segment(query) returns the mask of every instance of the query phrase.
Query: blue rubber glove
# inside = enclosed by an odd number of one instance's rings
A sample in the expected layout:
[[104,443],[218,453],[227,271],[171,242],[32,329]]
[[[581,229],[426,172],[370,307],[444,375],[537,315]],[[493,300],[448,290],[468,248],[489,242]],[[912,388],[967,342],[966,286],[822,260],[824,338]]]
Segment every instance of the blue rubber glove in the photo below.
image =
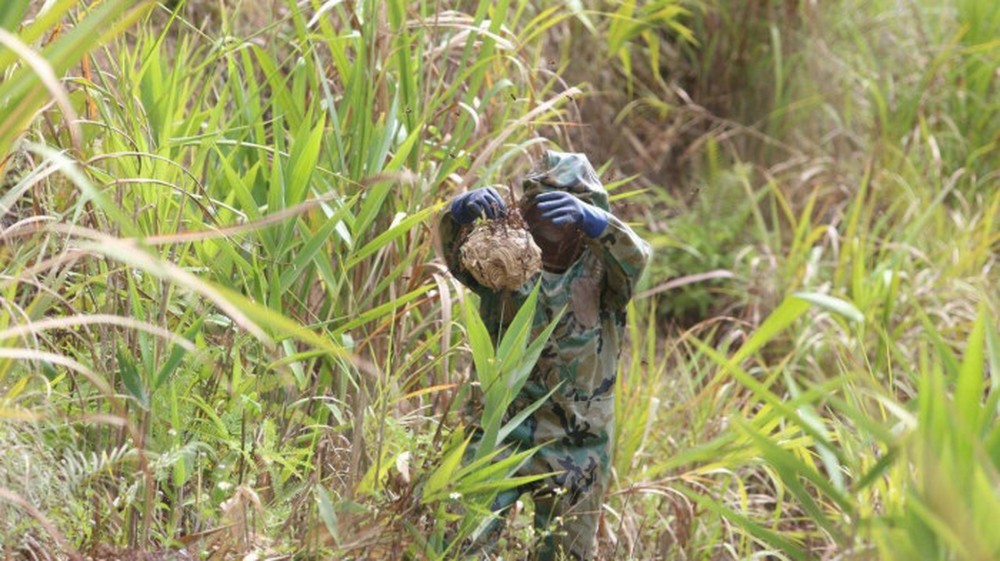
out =
[[537,208],[542,211],[541,219],[545,220],[557,225],[572,223],[581,229],[588,237],[595,239],[603,233],[608,223],[608,216],[606,212],[594,206],[587,204],[576,197],[564,191],[549,191],[536,196]]
[[491,220],[506,215],[506,206],[500,195],[491,187],[486,187],[460,194],[453,198],[450,207],[450,214],[459,224],[469,224],[484,215]]

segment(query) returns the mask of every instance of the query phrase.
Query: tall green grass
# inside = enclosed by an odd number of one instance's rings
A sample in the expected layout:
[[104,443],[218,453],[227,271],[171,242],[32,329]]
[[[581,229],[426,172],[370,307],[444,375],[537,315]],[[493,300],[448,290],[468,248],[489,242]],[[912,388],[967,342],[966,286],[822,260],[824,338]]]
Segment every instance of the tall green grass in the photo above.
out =
[[[458,293],[433,257],[428,224],[445,197],[461,188],[503,180],[507,169],[527,163],[521,154],[543,140],[532,131],[552,120],[576,89],[560,90],[554,77],[539,74],[533,38],[551,24],[522,3],[483,4],[470,13],[433,11],[432,3],[317,3],[303,8],[289,2],[284,17],[241,39],[240,12],[220,11],[217,31],[206,34],[161,7],[122,42],[107,48],[92,63],[97,71],[71,80],[78,118],[66,122],[81,133],[77,154],[22,142],[9,156],[28,163],[10,171],[16,185],[3,199],[16,221],[5,233],[3,398],[5,422],[30,422],[32,437],[8,434],[9,446],[61,458],[45,468],[45,479],[79,484],[67,494],[81,498],[64,505],[47,495],[40,511],[79,548],[105,543],[150,546],[323,551],[366,550],[396,537],[361,532],[402,517],[381,517],[387,505],[409,508],[383,478],[407,457],[414,458],[412,487],[444,444],[441,420],[456,391],[455,355],[463,338],[451,315]],[[28,549],[53,538],[29,532],[23,541],[14,537],[28,520],[16,505],[8,513],[4,542]],[[13,494],[33,493],[13,466],[3,480]],[[93,496],[96,523],[80,523],[85,498]],[[28,84],[17,74],[7,85]]]
[[[260,6],[183,1],[176,11],[135,2],[82,3],[68,0],[25,22],[26,1],[0,6],[0,183],[0,541],[0,552],[13,556],[123,548],[310,557],[461,558],[463,541],[491,516],[486,507],[518,459],[462,463],[467,435],[457,414],[489,355],[466,296],[435,256],[432,220],[452,194],[479,185],[516,182],[547,139],[567,148],[603,141],[594,158],[615,157],[607,174],[641,174],[617,203],[658,250],[652,273],[628,316],[630,339],[617,389],[616,476],[601,535],[604,558],[993,559],[1000,554],[990,523],[1000,515],[1000,431],[998,427],[997,224],[997,8],[987,1],[928,2],[564,2],[274,2],[274,17],[260,18]],[[519,558],[537,537],[526,523],[529,500],[499,541],[496,553]],[[604,126],[594,107],[617,118]],[[491,412],[506,409],[498,393]]]
[[[689,210],[670,223],[654,222],[659,270],[678,277],[651,291],[668,320],[693,309],[742,310],[739,318],[715,317],[679,333],[665,379],[649,384],[632,363],[637,394],[657,412],[647,431],[622,431],[625,442],[650,442],[630,464],[633,482],[609,505],[621,532],[617,550],[639,558],[745,558],[758,554],[794,559],[825,557],[869,559],[992,559],[1000,550],[983,523],[998,509],[996,350],[998,213],[996,137],[978,127],[996,119],[995,96],[973,95],[965,84],[978,75],[977,87],[995,91],[997,78],[982,78],[1000,57],[995,40],[975,33],[979,21],[991,22],[1000,12],[990,3],[776,3],[757,4],[714,2],[694,11],[690,24],[703,42],[686,46],[676,59],[702,63],[671,68],[676,81],[666,85],[647,79],[642,95],[675,101],[663,129],[705,123],[686,151],[699,192],[686,200]],[[736,277],[707,288],[682,281],[722,266]],[[676,204],[685,200],[676,194],[656,197]],[[979,122],[962,121],[969,110],[982,118]]]

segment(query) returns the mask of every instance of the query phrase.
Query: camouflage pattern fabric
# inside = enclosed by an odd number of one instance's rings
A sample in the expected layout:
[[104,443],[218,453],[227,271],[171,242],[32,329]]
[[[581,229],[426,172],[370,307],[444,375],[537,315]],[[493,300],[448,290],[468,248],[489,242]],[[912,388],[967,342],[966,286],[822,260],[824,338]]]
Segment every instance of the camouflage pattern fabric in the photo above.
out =
[[[538,556],[542,559],[557,559],[556,551],[580,559],[590,559],[594,552],[597,528],[603,497],[609,478],[614,416],[614,390],[626,319],[625,308],[650,255],[650,247],[623,222],[609,213],[607,229],[596,239],[586,238],[586,247],[578,259],[563,273],[539,272],[541,285],[535,318],[535,329],[543,329],[562,308],[567,308],[508,416],[541,398],[558,386],[557,392],[506,439],[519,450],[547,442],[520,471],[518,476],[559,472],[533,488],[520,490],[535,493],[536,526],[550,526],[552,532]],[[478,284],[461,265],[457,249],[461,227],[445,211],[440,224],[441,245],[451,273],[480,297],[480,313],[494,341],[539,279],[534,278],[515,291],[494,292]],[[550,152],[545,157],[545,171],[528,177],[523,184],[526,197],[555,188],[567,192],[608,212],[608,196],[585,155]],[[512,505],[521,493],[510,492],[498,498],[496,510]]]

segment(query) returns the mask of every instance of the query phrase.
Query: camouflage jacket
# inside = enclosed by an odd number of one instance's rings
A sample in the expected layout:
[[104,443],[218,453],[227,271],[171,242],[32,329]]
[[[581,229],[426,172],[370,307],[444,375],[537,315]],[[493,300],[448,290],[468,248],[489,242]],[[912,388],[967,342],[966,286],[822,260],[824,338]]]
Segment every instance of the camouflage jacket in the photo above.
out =
[[[650,256],[650,248],[630,227],[609,212],[607,228],[597,239],[586,238],[586,247],[578,259],[563,273],[542,272],[515,291],[495,292],[482,286],[462,267],[457,249],[461,226],[445,211],[440,222],[442,248],[449,268],[453,275],[480,297],[480,312],[494,341],[540,278],[541,284],[535,319],[535,329],[542,329],[562,308],[566,309],[513,408],[523,407],[539,399],[560,383],[557,393],[509,437],[520,444],[529,446],[553,440],[567,450],[589,447],[603,466],[607,466],[614,413],[613,394],[625,325],[625,311],[636,284]],[[546,157],[546,171],[528,178],[524,183],[525,196],[552,189],[568,191],[587,203],[609,211],[608,196],[584,155],[549,152]]]

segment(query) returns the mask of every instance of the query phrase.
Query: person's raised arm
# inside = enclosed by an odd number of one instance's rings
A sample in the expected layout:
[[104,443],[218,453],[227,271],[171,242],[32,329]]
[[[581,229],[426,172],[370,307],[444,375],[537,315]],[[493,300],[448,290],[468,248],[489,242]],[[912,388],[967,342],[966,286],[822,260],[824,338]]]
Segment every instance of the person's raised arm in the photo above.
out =
[[623,308],[631,298],[635,287],[650,257],[650,245],[643,240],[626,224],[612,214],[563,191],[551,191],[537,195],[538,207],[542,212],[541,218],[558,225],[573,223],[584,233],[591,250],[602,258],[605,268],[603,305],[608,308],[617,309]]

